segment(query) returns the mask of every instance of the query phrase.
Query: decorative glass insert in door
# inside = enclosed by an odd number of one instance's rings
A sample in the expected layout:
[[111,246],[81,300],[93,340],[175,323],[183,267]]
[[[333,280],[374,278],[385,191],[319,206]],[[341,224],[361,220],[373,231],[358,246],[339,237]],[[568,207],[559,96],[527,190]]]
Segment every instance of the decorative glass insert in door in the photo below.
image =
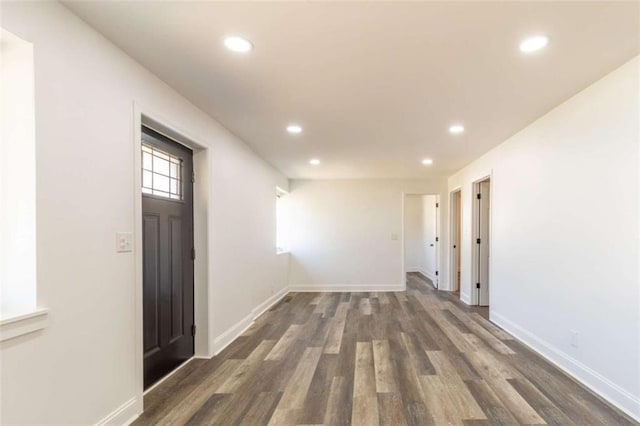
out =
[[142,144],[142,193],[163,197],[176,200],[182,200],[182,160],[179,158],[159,150],[151,146]]

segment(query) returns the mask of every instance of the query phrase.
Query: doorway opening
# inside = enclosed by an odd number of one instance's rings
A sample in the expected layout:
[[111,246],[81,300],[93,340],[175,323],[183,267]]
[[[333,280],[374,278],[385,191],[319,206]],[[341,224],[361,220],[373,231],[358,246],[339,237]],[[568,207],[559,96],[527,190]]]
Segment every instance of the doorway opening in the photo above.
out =
[[450,276],[451,282],[451,290],[460,298],[461,278],[461,251],[462,229],[462,214],[461,189],[458,189],[450,193],[450,225],[451,229],[450,233],[451,237],[451,248],[450,252],[451,266]]
[[475,295],[474,299],[479,306],[489,306],[490,302],[490,254],[491,226],[490,215],[491,193],[491,182],[489,177],[473,183],[473,219],[472,223],[473,231],[473,239],[472,243],[473,247],[472,282],[475,286]]
[[149,387],[167,375],[194,355],[194,262],[195,258],[193,220],[193,152],[187,147],[143,125],[141,150],[142,162],[142,209],[143,315],[144,389]]
[[411,276],[437,289],[439,285],[439,272],[438,268],[439,256],[439,196],[428,194],[405,194],[404,198],[403,221],[403,254],[404,279],[408,282]]

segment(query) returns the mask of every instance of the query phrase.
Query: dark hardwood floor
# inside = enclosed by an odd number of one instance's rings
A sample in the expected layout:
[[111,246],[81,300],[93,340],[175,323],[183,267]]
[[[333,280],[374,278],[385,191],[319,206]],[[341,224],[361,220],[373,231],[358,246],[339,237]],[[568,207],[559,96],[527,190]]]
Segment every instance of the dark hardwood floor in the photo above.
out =
[[410,274],[407,292],[384,293],[291,293],[256,321],[252,327],[212,360],[192,360],[145,396],[145,412],[134,424],[299,425],[303,424],[414,425],[449,424],[482,425],[496,424],[619,425],[636,424],[488,321],[486,308],[468,308],[450,294],[436,291],[418,275]]

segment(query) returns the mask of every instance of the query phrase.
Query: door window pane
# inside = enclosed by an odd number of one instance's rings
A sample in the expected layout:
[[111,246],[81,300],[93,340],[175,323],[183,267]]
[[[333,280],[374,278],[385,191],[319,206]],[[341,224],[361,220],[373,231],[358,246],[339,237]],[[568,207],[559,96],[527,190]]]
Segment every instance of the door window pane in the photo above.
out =
[[159,150],[149,145],[142,145],[142,190],[143,194],[149,194],[177,200],[182,200],[182,160],[179,158]]

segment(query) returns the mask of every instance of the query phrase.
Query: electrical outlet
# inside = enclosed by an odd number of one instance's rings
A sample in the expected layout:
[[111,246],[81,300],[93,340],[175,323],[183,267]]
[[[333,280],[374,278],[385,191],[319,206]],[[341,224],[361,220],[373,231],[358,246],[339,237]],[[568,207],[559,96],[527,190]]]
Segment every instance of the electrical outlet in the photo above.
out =
[[127,252],[132,252],[133,248],[133,234],[130,232],[116,232],[116,252],[120,253]]
[[395,241],[398,240],[398,234],[394,233],[392,233],[391,236],[391,240]]
[[570,330],[570,345],[575,348],[578,348],[579,346],[579,334],[578,332],[574,330]]

